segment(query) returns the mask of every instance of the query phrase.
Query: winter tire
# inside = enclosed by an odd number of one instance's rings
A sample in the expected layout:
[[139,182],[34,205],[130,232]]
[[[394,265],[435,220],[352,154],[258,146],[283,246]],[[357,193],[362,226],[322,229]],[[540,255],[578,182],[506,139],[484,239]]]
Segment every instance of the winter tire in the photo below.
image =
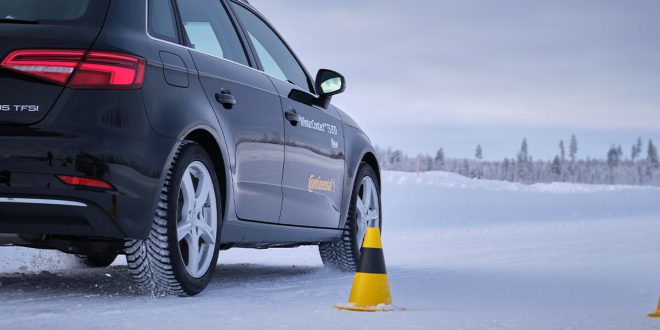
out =
[[129,270],[136,283],[153,291],[157,294],[193,295],[200,293],[209,283],[214,273],[218,255],[222,212],[220,191],[217,177],[210,157],[202,147],[191,141],[184,141],[178,149],[167,175],[161,194],[148,240],[127,240],[125,247]]
[[318,246],[323,264],[329,267],[348,272],[352,272],[356,271],[360,256],[360,249],[368,227],[377,227],[382,230],[380,187],[377,175],[374,170],[369,164],[362,162],[358,170],[352,194],[348,215],[341,239],[336,242],[322,243]]

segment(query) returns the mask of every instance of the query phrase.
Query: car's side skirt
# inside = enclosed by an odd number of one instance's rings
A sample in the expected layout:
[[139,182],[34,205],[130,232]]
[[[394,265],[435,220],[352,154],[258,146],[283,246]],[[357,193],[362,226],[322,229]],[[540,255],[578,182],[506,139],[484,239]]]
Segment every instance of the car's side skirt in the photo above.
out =
[[334,229],[316,228],[274,224],[248,221],[238,220],[224,221],[221,233],[221,240],[223,244],[242,245],[251,245],[268,247],[270,245],[274,246],[290,244],[302,245],[309,244],[316,244],[320,242],[325,242],[336,241],[341,238],[342,230]]

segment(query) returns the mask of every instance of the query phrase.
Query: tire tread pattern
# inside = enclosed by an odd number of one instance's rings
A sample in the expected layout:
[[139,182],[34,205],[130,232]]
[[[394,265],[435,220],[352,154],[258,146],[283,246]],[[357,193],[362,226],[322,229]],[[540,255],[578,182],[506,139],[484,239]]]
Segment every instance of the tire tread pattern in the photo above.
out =
[[[356,201],[359,187],[354,187],[352,195],[346,223],[340,240],[333,242],[325,242],[319,244],[319,250],[321,258],[325,266],[345,272],[353,272],[357,271],[359,259],[359,248],[356,241],[357,224],[356,213]],[[375,173],[369,164],[362,162],[357,172],[355,185],[358,185],[364,176]],[[375,174],[373,177],[376,180]]]
[[162,188],[149,235],[146,240],[125,240],[125,251],[129,271],[135,283],[143,289],[151,291],[155,295],[186,295],[181,285],[175,276],[170,259],[168,236],[167,217],[169,200],[168,194],[172,186],[172,179],[174,168],[178,161],[182,151],[189,146],[197,143],[186,140],[179,145],[169,169],[164,184]]

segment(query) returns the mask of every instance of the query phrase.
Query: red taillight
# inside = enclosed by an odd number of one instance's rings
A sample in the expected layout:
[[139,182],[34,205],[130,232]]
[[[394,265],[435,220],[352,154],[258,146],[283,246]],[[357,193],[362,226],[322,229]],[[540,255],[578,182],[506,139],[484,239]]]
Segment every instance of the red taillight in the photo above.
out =
[[102,89],[106,88],[115,89],[137,89],[141,88],[144,80],[144,75],[146,63],[143,59],[127,55],[103,52],[92,51],[87,54],[69,82],[69,87],[80,89]]
[[29,50],[19,50],[11,53],[2,61],[1,66],[5,68],[21,72],[31,76],[47,80],[64,85],[67,81],[84,56],[85,52],[81,51]]
[[108,183],[104,181],[95,179],[81,177],[57,175],[60,180],[69,185],[78,186],[97,188],[111,190],[115,189]]
[[146,63],[144,59],[129,55],[108,52],[96,51],[87,52],[78,50],[18,50],[9,54],[0,65],[5,68],[20,72],[63,85],[68,83],[68,87],[76,89],[139,89],[143,86]]

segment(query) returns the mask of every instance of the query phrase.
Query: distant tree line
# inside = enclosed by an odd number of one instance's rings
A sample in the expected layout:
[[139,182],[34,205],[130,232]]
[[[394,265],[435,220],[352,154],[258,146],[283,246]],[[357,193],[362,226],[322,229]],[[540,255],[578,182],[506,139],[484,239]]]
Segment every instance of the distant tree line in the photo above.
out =
[[416,172],[437,171],[447,171],[473,178],[528,183],[569,182],[576,183],[599,184],[650,185],[660,186],[660,162],[657,148],[652,140],[643,143],[641,137],[632,146],[629,153],[625,153],[621,145],[612,145],[606,153],[604,159],[578,159],[579,148],[577,138],[572,135],[567,148],[563,140],[559,142],[558,154],[552,160],[535,160],[530,153],[526,137],[522,142],[520,149],[515,158],[506,158],[500,161],[492,161],[484,160],[484,151],[480,144],[476,146],[473,159],[448,158],[443,148],[439,148],[435,155],[421,154],[411,156],[400,150],[377,148],[383,169]]

